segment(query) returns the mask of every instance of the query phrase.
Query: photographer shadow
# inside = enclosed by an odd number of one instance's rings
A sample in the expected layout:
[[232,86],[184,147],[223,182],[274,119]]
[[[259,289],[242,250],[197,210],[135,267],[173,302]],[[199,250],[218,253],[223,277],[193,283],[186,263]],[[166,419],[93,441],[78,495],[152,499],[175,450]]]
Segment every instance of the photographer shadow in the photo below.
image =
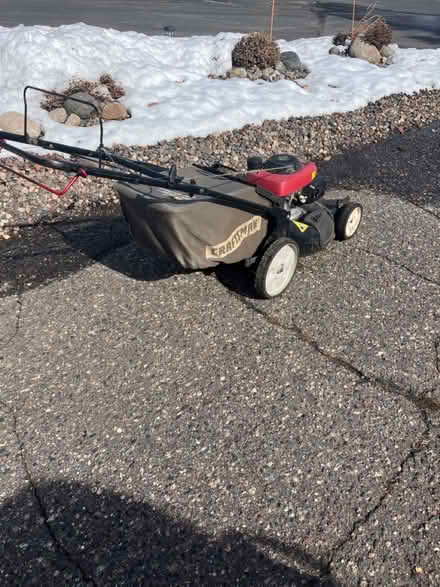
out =
[[[0,577],[5,585],[37,584],[42,587],[56,584],[131,585],[153,586],[166,585],[226,585],[317,586],[336,587],[335,583],[326,573],[326,566],[299,549],[284,545],[274,539],[246,536],[238,532],[231,532],[220,537],[214,537],[195,529],[188,521],[178,520],[146,503],[130,499],[113,491],[66,481],[47,481],[28,489],[24,489],[4,504],[0,511],[2,522],[0,529]],[[289,560],[288,565],[281,563],[280,559]]]

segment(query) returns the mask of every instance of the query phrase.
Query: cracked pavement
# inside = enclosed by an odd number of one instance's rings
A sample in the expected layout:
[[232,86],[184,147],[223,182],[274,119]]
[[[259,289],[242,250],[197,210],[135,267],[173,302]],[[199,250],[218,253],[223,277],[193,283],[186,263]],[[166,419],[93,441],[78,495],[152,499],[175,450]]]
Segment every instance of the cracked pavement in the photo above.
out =
[[10,585],[324,585],[329,586],[438,585],[440,581],[440,428],[440,381],[439,364],[440,310],[439,219],[421,204],[367,190],[349,192],[365,206],[364,222],[357,237],[345,243],[334,243],[323,253],[302,260],[293,284],[283,297],[270,301],[254,300],[247,276],[231,267],[209,272],[183,273],[135,248],[120,217],[74,219],[23,231],[21,239],[1,245],[0,340],[1,392],[0,401],[0,583]]

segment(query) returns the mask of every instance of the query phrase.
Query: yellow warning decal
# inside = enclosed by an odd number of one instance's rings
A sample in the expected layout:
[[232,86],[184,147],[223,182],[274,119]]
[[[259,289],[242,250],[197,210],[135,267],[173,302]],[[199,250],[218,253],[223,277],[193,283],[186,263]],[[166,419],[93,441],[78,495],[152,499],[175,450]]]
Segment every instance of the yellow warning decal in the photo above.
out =
[[309,225],[303,223],[298,221],[294,221],[294,222],[297,227],[301,232],[305,232],[309,227]]

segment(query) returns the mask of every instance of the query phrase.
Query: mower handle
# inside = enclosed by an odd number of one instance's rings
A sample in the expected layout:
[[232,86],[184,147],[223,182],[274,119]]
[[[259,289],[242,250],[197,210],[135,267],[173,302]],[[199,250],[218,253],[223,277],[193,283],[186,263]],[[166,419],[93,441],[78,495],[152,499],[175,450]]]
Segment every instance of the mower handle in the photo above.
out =
[[[98,117],[100,128],[100,141],[99,146],[97,150],[98,154],[104,148],[103,141],[103,125],[102,118],[98,109],[96,105],[91,102],[59,93],[28,85],[24,89],[23,93],[24,105],[24,135],[25,139],[29,139],[27,132],[27,99],[26,95],[28,90],[34,90],[46,94],[70,100],[90,106],[96,111]],[[99,158],[99,166],[101,166],[101,158]]]

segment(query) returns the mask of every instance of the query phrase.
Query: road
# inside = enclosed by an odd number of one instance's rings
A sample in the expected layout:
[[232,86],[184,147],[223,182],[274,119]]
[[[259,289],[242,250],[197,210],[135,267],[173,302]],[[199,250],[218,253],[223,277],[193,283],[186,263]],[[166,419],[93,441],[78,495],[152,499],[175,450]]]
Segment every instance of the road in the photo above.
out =
[[[270,0],[128,0],[122,2],[118,0],[68,0],[61,3],[54,0],[16,0],[3,2],[1,24],[5,26],[44,24],[53,26],[78,22],[84,22],[96,26],[109,27],[121,30],[132,30],[149,34],[162,34],[165,26],[175,26],[177,35],[214,34],[224,31],[244,32],[268,29],[271,4]],[[324,0],[285,0],[278,2],[274,33],[277,38],[290,39],[333,34],[351,27],[352,9],[351,0],[332,1]],[[440,46],[440,2],[436,0],[419,0],[416,4],[411,0],[383,0],[377,2],[376,12],[393,25],[394,40],[402,46],[425,48]],[[362,17],[370,1],[362,0],[357,3],[357,15]]]
[[440,269],[439,206],[427,193],[439,189],[432,171],[439,154],[438,125],[326,162],[334,196],[342,194],[343,177],[366,212],[361,232],[351,241],[332,244],[326,252],[302,260],[293,285],[283,297],[268,302],[254,299],[247,276],[237,269],[184,273],[134,247],[120,216],[77,218],[24,231],[21,238],[0,247],[0,520],[0,584],[5,585],[247,585],[348,587],[393,585],[438,586],[440,582]]

